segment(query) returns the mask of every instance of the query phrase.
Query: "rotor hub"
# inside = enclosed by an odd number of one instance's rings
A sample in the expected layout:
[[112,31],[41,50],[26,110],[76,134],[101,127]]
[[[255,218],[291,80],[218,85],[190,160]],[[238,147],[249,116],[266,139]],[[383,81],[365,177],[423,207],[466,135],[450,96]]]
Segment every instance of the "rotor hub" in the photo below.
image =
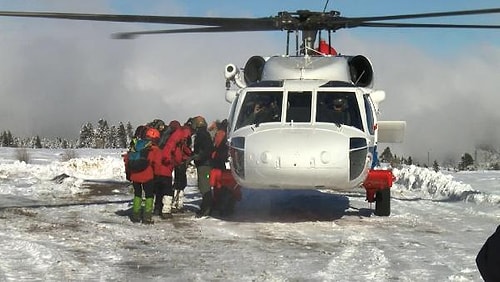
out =
[[334,23],[341,19],[339,11],[319,12],[315,12],[307,10],[299,10],[295,12],[279,12],[276,18],[276,26],[284,30],[291,31],[295,31],[314,30],[314,31],[326,29],[338,29]]

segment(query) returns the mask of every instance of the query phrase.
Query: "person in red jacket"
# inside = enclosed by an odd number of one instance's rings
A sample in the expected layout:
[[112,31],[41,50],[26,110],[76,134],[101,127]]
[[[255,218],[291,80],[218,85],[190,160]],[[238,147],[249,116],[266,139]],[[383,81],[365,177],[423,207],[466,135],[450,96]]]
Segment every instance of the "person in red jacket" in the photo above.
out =
[[227,141],[227,119],[215,122],[215,127],[216,132],[214,136],[214,150],[211,154],[211,160],[212,168],[209,179],[211,187],[215,189],[220,189],[222,186],[222,171],[226,169],[226,163],[229,155]]
[[144,211],[142,214],[142,222],[145,224],[150,224],[154,223],[152,219],[154,195],[154,180],[155,170],[158,166],[158,163],[161,159],[161,152],[158,146],[156,145],[160,136],[159,131],[153,128],[148,128],[145,134],[145,138],[152,142],[147,147],[147,158],[148,164],[145,169],[138,171],[131,171],[129,167],[129,156],[127,153],[124,158],[126,172],[134,188],[134,196],[132,206],[132,214],[130,218],[132,222],[141,222],[142,198],[143,192],[145,196],[145,204]]
[[229,155],[229,148],[227,142],[227,129],[228,123],[226,118],[224,121],[215,121],[215,128],[216,132],[214,136],[214,150],[211,155],[211,161],[212,167],[209,179],[213,194],[213,209],[218,210],[221,215],[228,215],[234,207],[234,201],[229,188],[233,187],[225,187],[223,179],[223,175],[227,170],[226,165]]
[[178,128],[172,133],[167,142],[164,149],[164,153],[167,155],[175,169],[174,174],[175,179],[173,185],[173,192],[172,211],[181,212],[183,211],[183,205],[184,189],[187,185],[187,179],[186,175],[187,163],[191,155],[191,138],[192,130],[189,125],[185,125]]
[[172,203],[174,194],[172,186],[172,174],[175,164],[175,162],[172,157],[170,141],[177,131],[180,126],[180,122],[174,120],[169,123],[169,135],[165,142],[164,146],[161,149],[161,160],[158,164],[155,177],[156,181],[156,191],[155,210],[159,213],[161,218],[167,219],[172,217]]

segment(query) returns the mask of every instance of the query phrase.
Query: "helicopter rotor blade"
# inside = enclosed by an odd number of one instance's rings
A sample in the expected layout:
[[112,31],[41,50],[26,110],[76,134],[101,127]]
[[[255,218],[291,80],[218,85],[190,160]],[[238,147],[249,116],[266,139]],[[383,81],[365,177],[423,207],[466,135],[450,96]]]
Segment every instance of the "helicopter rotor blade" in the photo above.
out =
[[259,31],[263,31],[276,30],[275,28],[269,29],[262,28],[257,30],[254,28],[236,28],[221,26],[214,27],[189,28],[181,29],[156,30],[139,31],[133,32],[121,32],[112,34],[112,38],[117,39],[133,39],[140,35],[163,34],[170,34],[191,33],[207,33],[214,32],[212,33],[221,32],[236,32]]
[[394,28],[451,28],[474,29],[500,29],[500,25],[477,25],[455,24],[424,24],[402,23],[376,23],[366,22],[358,25],[355,27],[371,27]]
[[360,17],[354,18],[355,17],[347,18],[348,21],[361,22],[371,22],[376,21],[395,20],[406,19],[427,18],[442,17],[457,16],[474,15],[489,14],[500,13],[500,8],[492,8],[490,9],[467,10],[444,12],[423,13],[413,14],[407,14],[386,16],[364,17]]
[[192,28],[130,32],[116,33],[113,38],[133,38],[139,35],[152,34],[162,34],[216,32],[263,31],[281,30],[296,31],[310,31],[327,30],[334,31],[345,28],[364,27],[378,27],[407,28],[411,27],[428,28],[459,28],[482,29],[498,29],[496,25],[455,24],[409,23],[378,23],[384,21],[403,19],[428,18],[487,14],[500,13],[500,8],[492,8],[490,9],[466,10],[459,11],[424,13],[369,17],[341,17],[339,11],[321,12],[313,12],[306,10],[299,10],[295,12],[281,12],[276,16],[261,18],[233,18],[211,17],[167,16],[96,14],[72,13],[42,12],[0,11],[0,16],[76,20],[110,22],[139,23],[170,24],[204,26],[199,28]]
[[51,12],[28,12],[6,11],[0,11],[0,16],[15,17],[38,18],[75,20],[113,22],[136,23],[176,24],[188,25],[219,26],[248,27],[250,26],[260,28],[264,27],[269,28],[273,27],[276,29],[274,21],[272,17],[266,18],[232,18],[210,17],[167,16],[132,15],[102,14],[65,13]]

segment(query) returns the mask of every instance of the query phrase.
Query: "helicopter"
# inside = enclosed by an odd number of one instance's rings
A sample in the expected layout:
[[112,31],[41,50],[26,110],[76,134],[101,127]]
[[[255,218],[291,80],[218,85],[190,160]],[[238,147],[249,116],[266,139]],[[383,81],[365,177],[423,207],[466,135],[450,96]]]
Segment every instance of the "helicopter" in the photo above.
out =
[[328,11],[318,12],[306,10],[291,12],[283,11],[274,16],[259,18],[240,18],[130,15],[63,13],[43,12],[0,11],[0,16],[114,22],[129,22],[184,25],[189,27],[175,29],[126,32],[115,33],[111,36],[116,39],[131,39],[144,35],[160,34],[277,31],[286,32],[286,48],[284,54],[270,57],[256,55],[249,58],[242,69],[235,64],[227,64],[223,69],[226,88],[225,100],[231,104],[228,117],[228,142],[230,149],[230,169],[235,181],[241,186],[249,188],[280,189],[330,189],[336,191],[347,191],[361,187],[365,187],[368,203],[376,202],[375,215],[390,216],[390,189],[393,179],[391,171],[377,169],[377,147],[379,143],[403,142],[406,125],[404,121],[379,121],[380,105],[386,97],[385,91],[373,89],[375,73],[370,59],[362,55],[341,55],[331,46],[332,34],[340,29],[364,27],[379,28],[402,28],[499,29],[500,25],[393,22],[402,20],[500,13],[500,8],[364,17],[343,17],[339,11]]

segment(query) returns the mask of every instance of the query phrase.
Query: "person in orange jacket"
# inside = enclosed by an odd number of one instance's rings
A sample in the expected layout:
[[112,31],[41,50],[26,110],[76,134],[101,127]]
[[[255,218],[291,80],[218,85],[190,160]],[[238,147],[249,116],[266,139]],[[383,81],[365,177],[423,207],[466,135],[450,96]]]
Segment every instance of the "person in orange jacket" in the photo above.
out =
[[143,192],[145,196],[144,212],[142,214],[142,222],[145,224],[150,224],[154,223],[152,219],[154,195],[154,176],[158,166],[158,163],[161,159],[161,151],[157,145],[160,135],[157,129],[151,128],[146,129],[145,139],[150,141],[144,150],[147,150],[147,165],[142,171],[134,171],[130,169],[129,154],[124,155],[125,168],[126,173],[134,188],[134,197],[132,203],[132,214],[130,218],[132,222],[141,222],[142,198]]

